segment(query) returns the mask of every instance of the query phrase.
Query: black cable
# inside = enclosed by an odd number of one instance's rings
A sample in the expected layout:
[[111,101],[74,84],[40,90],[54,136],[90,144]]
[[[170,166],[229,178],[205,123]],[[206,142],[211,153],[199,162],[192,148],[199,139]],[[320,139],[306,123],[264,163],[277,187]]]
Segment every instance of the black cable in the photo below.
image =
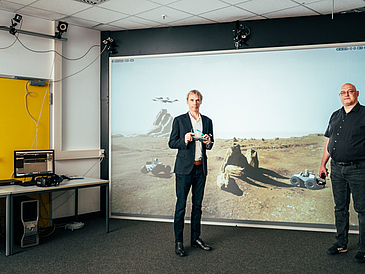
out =
[[[0,49],[0,50],[5,49],[7,49],[13,46],[17,40],[17,39],[19,35],[19,33],[15,33],[15,38],[12,44],[8,46],[1,48]],[[23,21],[21,21],[20,25],[19,30],[23,27],[22,26]]]
[[[61,204],[57,207],[53,209],[52,208],[52,213],[54,212],[63,205],[73,196],[74,196],[75,192],[74,190],[71,195]],[[62,194],[61,195],[56,197],[56,199],[60,197],[60,196],[64,194],[64,193]],[[65,191],[66,194],[68,191]]]
[[16,37],[17,41],[26,49],[32,52],[37,53],[49,53],[53,52],[55,53],[66,60],[71,61],[76,61],[81,59],[85,57],[90,51],[93,47],[100,47],[100,45],[94,45],[89,48],[85,54],[80,57],[76,58],[70,58],[66,57],[54,50],[43,50],[45,51],[38,50],[34,50],[29,48],[22,43],[18,37]]
[[105,45],[103,49],[97,57],[88,65],[82,69],[74,73],[60,79],[49,81],[53,83],[54,83],[62,81],[75,75],[82,72],[83,71],[94,63],[103,53],[107,48],[108,46],[109,45]]

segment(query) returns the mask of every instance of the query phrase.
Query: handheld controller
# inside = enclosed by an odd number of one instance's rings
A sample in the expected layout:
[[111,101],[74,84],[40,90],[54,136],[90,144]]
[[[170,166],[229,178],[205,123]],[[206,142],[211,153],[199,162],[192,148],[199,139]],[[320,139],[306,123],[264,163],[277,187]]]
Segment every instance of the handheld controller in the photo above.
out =
[[326,183],[326,177],[325,173],[323,173],[319,176],[321,177],[317,179],[317,184],[320,185],[325,185]]

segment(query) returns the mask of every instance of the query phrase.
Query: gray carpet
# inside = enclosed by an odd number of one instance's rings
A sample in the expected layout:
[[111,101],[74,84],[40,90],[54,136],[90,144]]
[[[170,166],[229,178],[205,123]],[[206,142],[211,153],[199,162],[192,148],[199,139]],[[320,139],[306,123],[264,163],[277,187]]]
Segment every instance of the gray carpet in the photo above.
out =
[[365,273],[365,264],[356,264],[352,260],[357,250],[356,246],[358,235],[350,235],[349,251],[343,255],[327,256],[326,251],[334,242],[334,233],[326,233],[235,227],[204,225],[202,231],[202,239],[213,247],[213,251],[209,252],[189,247],[189,225],[186,226],[185,245],[188,256],[179,258],[174,252],[173,227],[172,223],[152,222],[110,219],[110,233],[105,233],[105,222],[103,218],[96,218],[84,221],[85,225],[82,229],[73,231],[57,228],[53,234],[45,238],[41,238],[39,246],[23,248],[15,246],[15,255],[6,258],[4,244],[0,256],[0,273],[342,273]]

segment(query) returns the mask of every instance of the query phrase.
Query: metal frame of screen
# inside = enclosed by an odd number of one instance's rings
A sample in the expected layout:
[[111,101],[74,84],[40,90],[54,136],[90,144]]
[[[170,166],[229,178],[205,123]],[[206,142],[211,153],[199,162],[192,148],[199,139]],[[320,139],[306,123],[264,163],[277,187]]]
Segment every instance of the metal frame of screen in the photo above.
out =
[[[343,43],[303,46],[278,47],[268,48],[249,49],[237,50],[217,51],[185,53],[149,55],[135,56],[113,57],[109,58],[109,119],[109,169],[111,206],[111,210],[110,214],[112,218],[116,218],[153,221],[173,222],[173,216],[167,216],[159,214],[148,214],[113,212],[113,182],[112,159],[112,132],[113,128],[112,119],[112,103],[114,95],[112,89],[112,64],[113,60],[120,60],[117,62],[127,62],[131,60],[150,58],[188,57],[195,56],[204,56],[225,55],[253,53],[264,53],[288,51],[308,50],[313,49],[326,49],[335,48],[340,51],[361,51],[365,54],[365,42],[355,42],[353,43]],[[334,224],[328,224],[282,221],[247,220],[219,218],[205,218],[203,213],[202,224],[223,225],[241,226],[248,227],[275,228],[284,229],[299,230],[316,231],[335,232]],[[358,226],[351,226],[350,233],[358,233]],[[344,64],[344,70],[351,64]],[[332,111],[335,111],[338,107],[334,105]],[[190,222],[190,218],[186,216],[186,222]],[[244,84],[244,78],[242,80],[237,83]],[[138,102],[135,102],[136,110],[138,107]],[[325,119],[328,121],[330,112]],[[151,98],[156,95],[151,93]],[[131,113],[132,116],[139,113]],[[322,128],[323,133],[326,128]],[[333,75],[334,79],[338,76]],[[133,184],[133,181],[127,183]],[[337,86],[338,90],[341,87]],[[127,179],[123,178],[124,182]],[[317,163],[319,167],[320,162]]]

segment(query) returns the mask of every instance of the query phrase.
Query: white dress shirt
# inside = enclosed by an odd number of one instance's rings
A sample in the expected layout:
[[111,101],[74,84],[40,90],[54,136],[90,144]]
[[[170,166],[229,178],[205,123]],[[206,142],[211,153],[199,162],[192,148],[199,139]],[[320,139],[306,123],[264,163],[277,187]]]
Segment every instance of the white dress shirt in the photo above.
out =
[[[200,113],[199,114],[197,121],[189,112],[189,114],[191,122],[193,128],[194,136],[197,137],[203,137],[202,133],[203,131],[202,119]],[[202,159],[202,143],[203,142],[197,141],[195,143],[195,161],[198,161]],[[200,132],[198,131],[199,129],[200,131]]]

